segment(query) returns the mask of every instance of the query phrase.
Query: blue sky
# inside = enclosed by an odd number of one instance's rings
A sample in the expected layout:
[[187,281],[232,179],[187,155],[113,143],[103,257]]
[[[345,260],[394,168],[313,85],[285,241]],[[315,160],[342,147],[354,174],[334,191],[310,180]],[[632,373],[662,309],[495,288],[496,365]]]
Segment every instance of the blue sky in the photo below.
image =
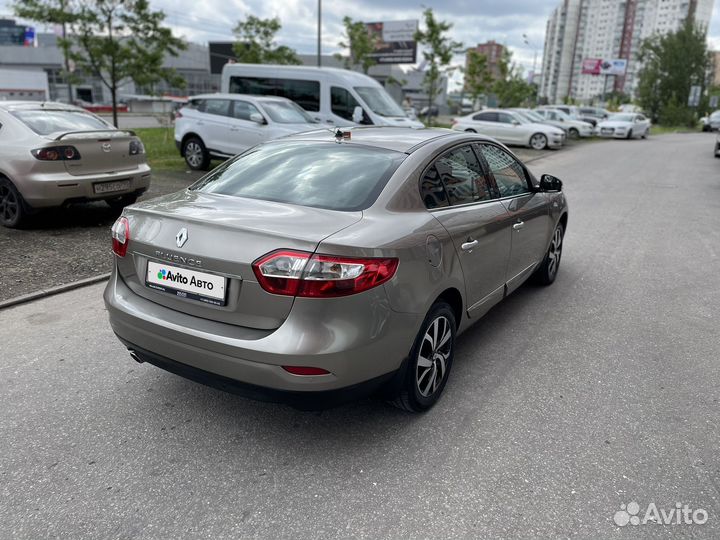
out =
[[[519,63],[528,70],[532,67],[534,49],[538,50],[538,62],[541,56],[547,17],[560,0],[447,0],[443,1],[421,0],[323,0],[323,53],[337,52],[342,19],[346,14],[356,20],[370,21],[410,19],[420,19],[423,6],[433,7],[438,17],[453,23],[453,37],[467,46],[493,39],[510,47]],[[279,42],[290,46],[302,53],[314,53],[316,49],[317,15],[317,0],[151,0],[152,7],[165,11],[167,23],[188,40],[200,42],[231,39],[233,25],[249,13],[261,17],[280,17],[283,27],[278,37]],[[720,6],[716,5],[709,33],[710,44],[715,49],[720,49]],[[11,15],[10,0],[0,0],[0,15]],[[524,43],[523,34],[528,34],[529,45]]]

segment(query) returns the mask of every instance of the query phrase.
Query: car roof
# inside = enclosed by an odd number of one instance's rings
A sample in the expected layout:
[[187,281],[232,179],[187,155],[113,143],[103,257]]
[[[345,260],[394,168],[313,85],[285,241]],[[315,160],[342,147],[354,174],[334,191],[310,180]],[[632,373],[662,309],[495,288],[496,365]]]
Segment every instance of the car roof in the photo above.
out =
[[76,106],[58,102],[46,101],[0,101],[0,110],[3,110],[7,112],[15,110],[58,110],[79,111],[88,112],[84,109]]
[[239,100],[258,101],[267,102],[272,101],[281,102],[288,102],[292,101],[287,98],[279,96],[253,95],[249,94],[227,93],[214,93],[210,94],[202,94],[189,97],[188,100],[201,99],[218,99]]
[[328,75],[341,80],[350,85],[368,86],[368,85],[381,87],[382,85],[367,75],[347,69],[327,67],[305,66],[273,65],[249,64],[233,63],[235,64],[226,64],[223,69],[223,74],[227,71],[232,75],[236,75],[236,70],[242,72],[243,70],[261,72],[267,72],[272,73],[274,78],[281,78],[285,75],[305,76],[318,75],[316,76]]
[[[357,127],[318,129],[285,137],[281,140],[324,142],[336,141],[335,134],[337,129],[351,133],[350,141],[343,141],[344,144],[354,144],[379,148],[401,152],[409,154],[431,141],[443,138],[449,139],[454,138],[460,139],[468,135],[464,133],[447,129],[433,128],[413,129],[415,128],[384,126],[380,127],[368,126],[361,126]],[[473,139],[477,140],[484,137],[473,136]]]

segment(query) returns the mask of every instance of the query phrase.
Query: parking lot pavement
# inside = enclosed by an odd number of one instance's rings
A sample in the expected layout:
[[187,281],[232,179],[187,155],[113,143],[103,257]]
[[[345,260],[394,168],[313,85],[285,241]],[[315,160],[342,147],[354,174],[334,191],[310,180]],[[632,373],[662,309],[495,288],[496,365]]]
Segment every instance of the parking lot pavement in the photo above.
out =
[[[562,177],[570,204],[570,220],[559,278],[551,288],[522,287],[459,339],[454,367],[444,398],[428,414],[411,416],[371,399],[320,413],[299,412],[283,406],[253,402],[198,385],[131,359],[108,328],[100,284],[1,311],[2,341],[0,368],[0,533],[3,538],[458,538],[720,538],[720,343],[716,324],[720,299],[720,179],[709,136],[694,134],[590,145],[534,162],[532,169]],[[667,513],[679,503],[708,513],[705,525],[614,525],[613,516],[633,500],[639,504],[641,519],[650,505]]]
[[[27,229],[15,230],[0,227],[0,301],[109,272],[111,263],[110,228],[119,214],[102,202],[75,205],[62,209],[55,209],[38,214]],[[150,189],[143,195],[142,199],[155,197],[182,189],[201,176],[197,172],[181,173],[164,172],[154,174]]]

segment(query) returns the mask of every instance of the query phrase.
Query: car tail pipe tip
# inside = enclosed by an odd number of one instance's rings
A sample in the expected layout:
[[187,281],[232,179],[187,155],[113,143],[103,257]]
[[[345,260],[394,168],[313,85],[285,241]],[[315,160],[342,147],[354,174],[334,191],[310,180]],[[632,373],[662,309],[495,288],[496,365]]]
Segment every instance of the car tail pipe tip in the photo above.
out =
[[136,351],[132,349],[128,349],[128,351],[132,359],[139,363],[144,363],[144,360],[138,355]]

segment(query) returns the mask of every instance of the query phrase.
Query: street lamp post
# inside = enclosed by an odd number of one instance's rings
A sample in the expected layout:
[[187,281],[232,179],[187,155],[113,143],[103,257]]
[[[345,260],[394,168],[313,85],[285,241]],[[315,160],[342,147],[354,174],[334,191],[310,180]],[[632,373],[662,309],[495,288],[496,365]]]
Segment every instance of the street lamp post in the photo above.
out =
[[317,36],[317,64],[320,68],[322,64],[321,53],[321,35],[322,13],[322,0],[318,0],[318,13]]

